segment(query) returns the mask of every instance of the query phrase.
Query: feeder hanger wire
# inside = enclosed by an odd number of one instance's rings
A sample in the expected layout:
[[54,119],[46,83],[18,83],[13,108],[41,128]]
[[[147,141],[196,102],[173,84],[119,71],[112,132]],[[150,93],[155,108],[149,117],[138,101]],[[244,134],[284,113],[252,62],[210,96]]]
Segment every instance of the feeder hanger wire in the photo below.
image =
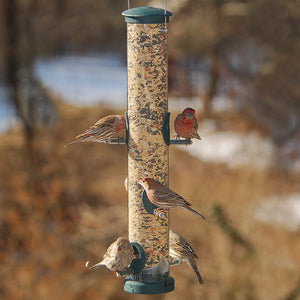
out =
[[167,30],[167,0],[164,0],[164,7],[165,21],[165,30]]

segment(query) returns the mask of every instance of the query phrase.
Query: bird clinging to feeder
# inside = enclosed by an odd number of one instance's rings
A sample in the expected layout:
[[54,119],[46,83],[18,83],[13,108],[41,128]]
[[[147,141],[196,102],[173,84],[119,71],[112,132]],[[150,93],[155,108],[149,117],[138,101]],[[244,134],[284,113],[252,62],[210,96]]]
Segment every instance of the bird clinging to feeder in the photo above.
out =
[[91,142],[108,143],[111,137],[116,134],[120,132],[126,128],[126,123],[124,115],[109,115],[105,117],[98,120],[97,122],[84,132],[76,136],[74,140],[67,144],[67,146],[75,143],[82,142]]
[[177,133],[176,138],[178,138],[182,137],[189,141],[194,138],[197,139],[201,140],[201,139],[197,131],[198,129],[198,122],[195,116],[195,110],[192,108],[185,108],[183,112],[176,117],[174,124],[175,129],[176,133]]
[[103,257],[103,260],[100,262],[91,267],[90,268],[90,269],[94,269],[98,268],[103,265],[107,267],[108,269],[112,271],[116,271],[118,276],[122,272],[128,270],[128,266],[129,266],[134,257],[134,250],[128,239],[127,239],[123,237],[119,237],[116,241],[109,246],[106,252]]
[[148,198],[150,202],[157,206],[158,208],[154,210],[154,213],[159,216],[164,209],[170,209],[176,207],[178,207],[184,210],[189,211],[204,219],[206,218],[190,207],[192,205],[181,196],[167,187],[163,185],[157,181],[151,178],[144,178],[139,181],[139,184],[143,186],[146,192]]
[[188,242],[181,236],[175,233],[170,230],[169,233],[169,253],[171,257],[172,258],[178,260],[181,262],[183,261],[187,263],[192,269],[196,275],[198,280],[200,284],[204,283],[196,264],[195,259],[198,258],[198,257],[194,250]]

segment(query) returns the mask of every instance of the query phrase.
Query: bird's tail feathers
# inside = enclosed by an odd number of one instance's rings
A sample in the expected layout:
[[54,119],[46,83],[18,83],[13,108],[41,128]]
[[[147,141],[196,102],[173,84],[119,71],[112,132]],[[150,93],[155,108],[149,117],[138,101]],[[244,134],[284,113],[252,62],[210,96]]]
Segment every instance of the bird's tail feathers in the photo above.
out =
[[190,211],[196,215],[202,218],[203,219],[207,219],[205,217],[190,207],[188,206],[184,207],[181,207],[185,210]]
[[72,141],[65,145],[65,146],[69,146],[76,143],[81,142],[81,140],[76,140]]
[[191,137],[192,138],[198,139],[201,140],[201,138],[197,132],[194,132]]
[[104,139],[105,138],[101,139],[99,137],[95,137],[95,136],[91,134],[89,135],[75,137],[75,140],[72,141],[65,145],[68,146],[76,143],[85,142],[91,142],[106,143],[106,141],[110,138]]
[[199,284],[204,284],[204,282],[197,267],[195,260],[192,258],[186,258],[185,260],[187,264],[191,267],[196,275],[199,282]]

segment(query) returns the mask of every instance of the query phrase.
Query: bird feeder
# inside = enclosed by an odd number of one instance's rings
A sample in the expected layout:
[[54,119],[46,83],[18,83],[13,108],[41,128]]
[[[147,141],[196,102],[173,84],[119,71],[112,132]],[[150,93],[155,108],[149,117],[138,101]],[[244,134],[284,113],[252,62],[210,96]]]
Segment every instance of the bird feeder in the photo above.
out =
[[161,217],[153,215],[142,199],[143,189],[138,183],[141,178],[148,177],[154,178],[167,186],[169,167],[168,134],[163,132],[168,130],[165,119],[168,114],[168,72],[167,49],[167,24],[172,13],[163,9],[148,7],[138,7],[126,10],[122,13],[127,24],[127,68],[128,102],[127,112],[128,134],[128,180],[127,184],[128,190],[129,238],[131,243],[136,243],[142,247],[145,253],[145,266],[139,274],[131,275],[125,279],[124,290],[129,293],[144,294],[153,294],[169,292],[174,289],[174,280],[169,275],[169,265],[167,261],[169,253],[169,216],[168,212]]

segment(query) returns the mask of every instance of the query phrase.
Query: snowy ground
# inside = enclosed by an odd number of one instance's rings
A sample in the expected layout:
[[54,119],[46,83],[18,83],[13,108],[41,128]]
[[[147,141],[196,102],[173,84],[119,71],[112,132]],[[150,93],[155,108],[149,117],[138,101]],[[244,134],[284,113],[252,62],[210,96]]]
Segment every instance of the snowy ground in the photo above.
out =
[[192,146],[185,147],[179,146],[182,150],[186,151],[191,155],[204,161],[211,162],[222,163],[226,164],[231,168],[242,166],[250,166],[257,169],[263,169],[271,167],[274,163],[276,150],[274,145],[269,138],[264,138],[253,132],[245,134],[241,134],[229,131],[225,132],[221,132],[217,131],[213,121],[205,121],[199,125],[199,132],[202,140],[193,140]]
[[14,117],[15,113],[13,108],[8,101],[7,92],[6,86],[0,85],[0,133],[6,131],[13,126],[15,126],[17,122],[16,117]]
[[291,194],[289,195],[283,195],[271,197],[270,199],[262,199],[261,203],[256,210],[254,215],[256,219],[265,222],[275,225],[279,226],[283,226],[292,230],[298,230],[300,227],[300,194]]
[[125,108],[127,99],[127,82],[126,65],[122,62],[121,58],[115,55],[106,55],[77,56],[66,56],[48,59],[37,60],[34,66],[34,72],[37,76],[48,89],[57,94],[65,101],[71,103],[81,105],[92,105],[98,103],[106,103],[116,105],[120,105]]

